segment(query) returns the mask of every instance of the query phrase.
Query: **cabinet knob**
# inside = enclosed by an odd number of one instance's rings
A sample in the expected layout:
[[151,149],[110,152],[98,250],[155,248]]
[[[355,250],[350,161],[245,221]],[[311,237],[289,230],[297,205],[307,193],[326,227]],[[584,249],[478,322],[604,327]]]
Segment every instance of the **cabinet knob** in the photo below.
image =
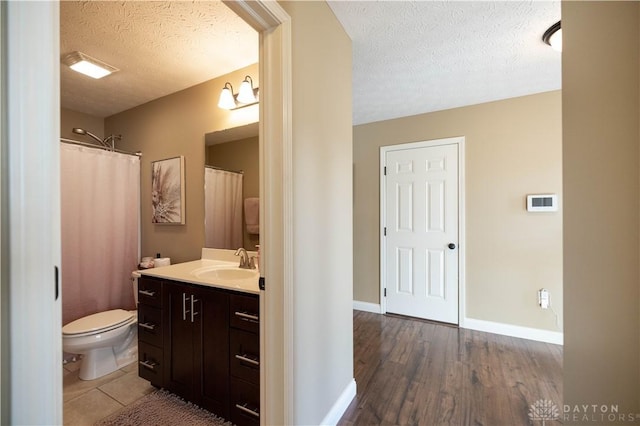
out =
[[449,243],[448,246],[448,248],[452,250],[456,248],[456,245],[453,243]]

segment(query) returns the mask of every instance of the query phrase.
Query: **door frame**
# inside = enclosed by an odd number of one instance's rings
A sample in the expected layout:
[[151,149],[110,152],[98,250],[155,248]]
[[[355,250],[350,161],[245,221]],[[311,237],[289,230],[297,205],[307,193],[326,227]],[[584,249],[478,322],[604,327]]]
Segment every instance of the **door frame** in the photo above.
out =
[[380,310],[382,314],[387,314],[386,300],[384,293],[387,284],[386,279],[386,240],[383,229],[386,225],[386,177],[384,173],[385,162],[387,153],[393,151],[424,148],[446,145],[458,145],[458,151],[458,326],[463,327],[466,316],[465,273],[465,254],[466,250],[465,219],[465,136],[454,137],[391,145],[381,146],[379,156],[380,166],[379,170],[380,182],[379,192],[380,208],[379,214],[380,220],[379,225],[380,247],[379,255],[380,271],[380,286],[379,290],[380,304]]
[[260,304],[260,357],[260,424],[292,424],[294,417],[294,362],[293,261],[293,197],[292,56],[292,27],[291,18],[277,2],[269,0],[222,0],[226,5],[259,33],[260,106],[259,119],[260,219],[261,275],[266,280],[266,291],[261,291]]
[[2,424],[62,424],[62,378],[61,299],[59,294],[60,236],[60,207],[59,168],[60,149],[59,46],[59,4],[55,2],[1,2],[0,101],[2,105],[0,144],[2,166],[0,172],[2,221],[0,225],[2,254],[0,280],[1,327],[0,356],[2,378],[0,408]]
[[[24,424],[62,423],[61,300],[52,302],[42,294],[54,293],[52,264],[59,265],[59,189],[57,184],[59,171],[59,144],[50,142],[59,138],[59,39],[50,35],[59,33],[59,4],[55,2],[1,2],[0,7],[0,37],[2,41],[0,75],[1,117],[0,146],[2,164],[11,164],[11,172],[2,167],[0,175],[2,214],[0,246],[2,252],[25,254],[6,260],[3,255],[0,279],[1,332],[0,349],[2,384],[0,388],[0,418]],[[261,161],[270,170],[261,173],[269,179],[260,187],[269,204],[270,219],[263,221],[265,207],[261,206],[261,227],[265,232],[265,251],[262,262],[269,289],[261,299],[261,311],[268,313],[260,331],[268,342],[263,343],[265,368],[260,373],[266,388],[261,389],[261,424],[291,424],[294,410],[293,375],[293,266],[290,261],[293,250],[292,233],[292,124],[291,25],[290,18],[277,2],[266,0],[224,2],[260,33],[261,102],[260,133],[266,144],[261,149]],[[33,85],[11,84],[35,74],[39,77]],[[42,220],[42,204],[50,205],[53,212]],[[33,115],[20,113],[25,111],[37,111],[41,120],[33,121]],[[9,360],[21,367],[7,371]],[[12,88],[13,96],[9,97],[6,88]],[[8,312],[7,306],[19,307]],[[30,238],[20,238],[25,231]],[[38,262],[25,262],[34,257]],[[40,333],[28,333],[38,328]]]

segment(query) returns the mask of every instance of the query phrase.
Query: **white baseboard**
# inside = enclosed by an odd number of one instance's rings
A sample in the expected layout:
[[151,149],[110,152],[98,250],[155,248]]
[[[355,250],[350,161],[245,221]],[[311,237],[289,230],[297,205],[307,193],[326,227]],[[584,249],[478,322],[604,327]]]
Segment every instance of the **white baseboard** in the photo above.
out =
[[563,333],[547,330],[526,327],[508,324],[499,323],[471,318],[465,318],[460,326],[463,328],[474,330],[515,337],[554,344],[563,345]]
[[334,426],[338,423],[345,412],[356,395],[356,384],[355,379],[351,379],[351,380],[334,404],[329,412],[321,422],[320,425],[329,425]]
[[357,301],[355,299],[353,302],[353,309],[356,310],[381,314],[381,306],[382,305],[368,302]]
[[[469,318],[463,318],[459,325],[462,328],[486,332],[520,338],[549,343],[563,345],[563,333],[554,331],[507,324]],[[380,314],[383,312],[380,304],[353,300],[353,309],[356,310]]]

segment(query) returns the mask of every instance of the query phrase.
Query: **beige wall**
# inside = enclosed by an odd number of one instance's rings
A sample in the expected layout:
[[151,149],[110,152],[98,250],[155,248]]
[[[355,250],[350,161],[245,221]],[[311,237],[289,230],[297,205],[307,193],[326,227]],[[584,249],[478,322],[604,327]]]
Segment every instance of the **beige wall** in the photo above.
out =
[[[243,171],[243,198],[259,197],[259,137],[252,137],[230,142],[211,145],[206,148],[206,164],[236,171]],[[247,233],[246,226],[243,225],[243,246],[248,250],[256,250],[255,245],[259,244],[259,235]],[[243,214],[243,224],[245,223]]]
[[88,136],[79,135],[72,132],[72,129],[78,127],[90,132],[103,139],[104,137],[104,118],[98,117],[83,113],[63,108],[61,108],[61,128],[60,133],[62,138],[66,138],[89,143],[97,143],[94,139]]
[[[639,53],[640,8],[638,2],[562,2],[563,45],[563,97],[564,246],[565,326],[564,366],[564,404],[619,404],[620,413],[640,413],[639,274],[639,160]],[[616,29],[609,31],[594,31],[603,28]],[[577,423],[594,424],[580,419]]]
[[280,2],[292,19],[293,177],[293,261],[294,268],[293,299],[294,413],[293,424],[319,424],[353,379],[352,284],[353,274],[352,215],[352,171],[351,42],[326,2]]
[[[465,167],[466,261],[466,317],[475,319],[557,331],[561,331],[551,310],[541,310],[537,304],[537,290],[544,287],[550,290],[552,304],[562,326],[562,216],[561,95],[558,91],[368,124],[354,126],[354,300],[379,303],[380,284],[379,275],[379,150],[381,146],[459,136],[466,137]],[[526,194],[557,193],[560,200],[560,211],[556,213],[530,213],[526,211]]]
[[[117,147],[129,151],[142,151],[141,170],[141,256],[152,256],[159,252],[164,257],[171,257],[173,263],[198,259],[204,244],[204,186],[205,134],[258,121],[258,105],[232,111],[223,110],[217,107],[218,98],[225,82],[230,81],[235,88],[247,74],[252,76],[255,83],[259,81],[258,68],[256,64],[226,75],[203,83],[112,116],[105,119],[105,134],[122,134],[122,140]],[[151,223],[151,162],[181,155],[185,157],[186,179],[186,225],[160,225]]]

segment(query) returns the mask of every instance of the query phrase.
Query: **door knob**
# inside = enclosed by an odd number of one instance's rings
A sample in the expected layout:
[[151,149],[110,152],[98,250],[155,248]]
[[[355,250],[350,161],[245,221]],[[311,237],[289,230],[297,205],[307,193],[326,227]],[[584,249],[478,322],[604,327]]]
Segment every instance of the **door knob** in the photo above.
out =
[[456,245],[453,243],[449,243],[448,246],[448,248],[452,250],[456,248]]

